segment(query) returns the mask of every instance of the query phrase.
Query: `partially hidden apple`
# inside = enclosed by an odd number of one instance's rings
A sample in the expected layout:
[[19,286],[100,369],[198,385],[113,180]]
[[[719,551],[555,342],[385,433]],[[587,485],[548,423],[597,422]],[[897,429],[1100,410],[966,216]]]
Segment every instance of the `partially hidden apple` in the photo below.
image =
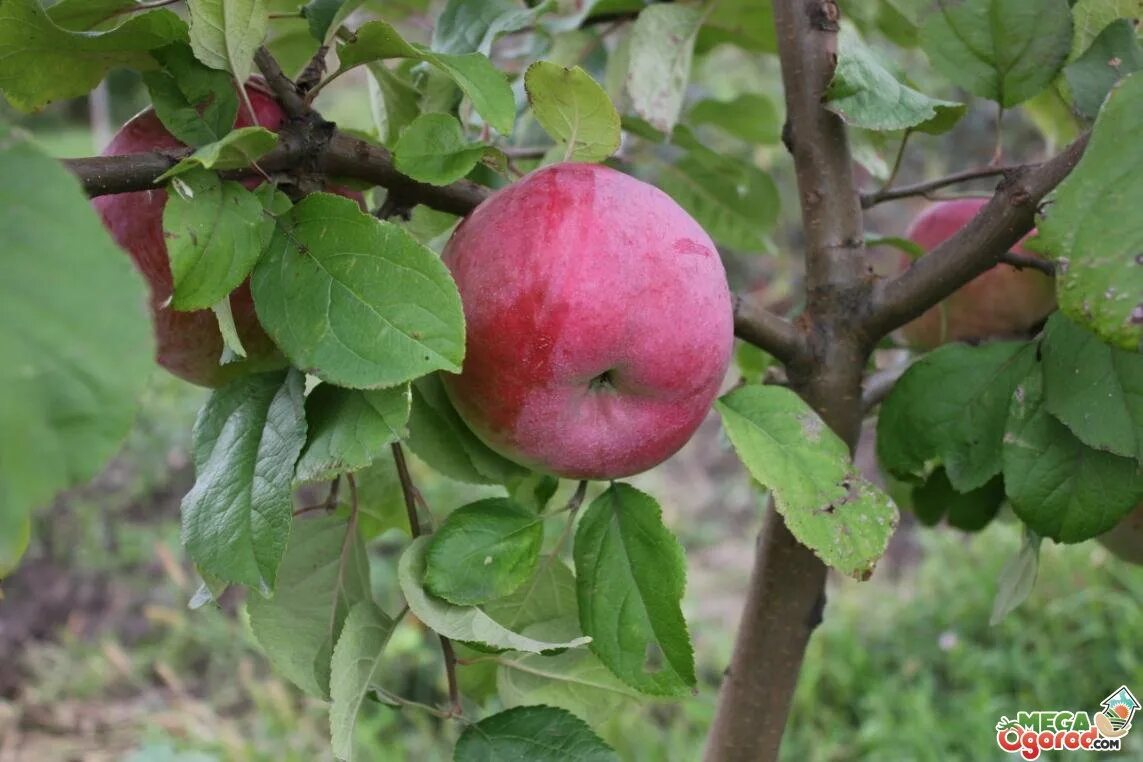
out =
[[[119,245],[129,253],[150,286],[150,303],[157,343],[157,362],[178,377],[199,385],[217,387],[242,373],[285,364],[278,351],[258,322],[247,280],[230,294],[230,304],[236,329],[247,355],[246,361],[219,364],[225,344],[212,310],[178,311],[169,306],[173,282],[163,230],[162,217],[167,198],[166,190],[158,189],[97,197],[93,202],[105,225]],[[119,155],[185,148],[162,124],[152,108],[148,108],[130,120],[116,134],[102,155]],[[279,130],[287,117],[260,80],[252,80],[245,85],[255,117],[242,101],[234,126],[241,127],[257,124],[273,131]],[[336,190],[359,201],[360,194]],[[251,189],[260,183],[256,179],[244,182]]]
[[[1056,307],[1054,279],[1035,269],[1019,269],[1006,264],[998,264],[963,286],[942,302],[902,328],[901,333],[908,345],[916,349],[929,350],[948,342],[1022,337],[1045,318]],[[929,252],[967,224],[986,203],[986,199],[972,198],[934,203],[926,208],[911,224],[905,235]],[[1017,244],[1012,251],[1027,255],[1036,255]],[[902,265],[909,264],[906,256]]]
[[1143,504],[1140,504],[1113,528],[1096,539],[1113,554],[1124,561],[1138,565],[1143,565]]
[[460,224],[442,255],[460,290],[466,321],[466,355],[461,374],[442,374],[445,389],[461,417],[484,442],[504,456],[536,470],[568,478],[611,479],[645,471],[673,454],[689,439],[707,413],[727,370],[733,343],[732,305],[725,273],[714,244],[696,221],[658,188],[601,165],[566,163],[539,169],[487,199]]

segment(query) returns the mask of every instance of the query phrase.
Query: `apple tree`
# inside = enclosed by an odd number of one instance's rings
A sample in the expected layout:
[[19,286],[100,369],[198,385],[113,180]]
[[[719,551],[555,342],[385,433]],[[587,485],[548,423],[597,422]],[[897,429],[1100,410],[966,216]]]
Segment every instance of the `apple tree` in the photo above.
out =
[[[207,605],[230,586],[243,586],[252,629],[275,668],[305,691],[329,701],[332,753],[351,760],[357,716],[369,701],[462,722],[454,759],[614,759],[591,725],[643,697],[682,697],[696,688],[694,656],[681,608],[686,560],[654,497],[621,480],[670,456],[713,406],[744,467],[769,497],[736,641],[707,743],[708,760],[775,759],[806,644],[824,611],[827,570],[867,579],[907,506],[923,521],[982,531],[1006,504],[1024,526],[1025,545],[1000,582],[999,617],[1029,591],[1042,538],[1069,544],[1099,538],[1124,559],[1143,560],[1143,174],[1140,3],[1120,0],[724,0],[708,2],[453,0],[0,0],[0,93],[18,112],[89,94],[114,68],[137,71],[151,103],[98,157],[53,160],[22,129],[0,123],[0,379],[0,574],[13,569],[29,540],[32,512],[100,469],[124,436],[154,357],[173,374],[213,389],[193,428],[194,485],[182,502],[182,543],[204,582],[192,605]],[[379,679],[391,633],[415,619],[437,634],[450,694],[441,706],[418,705]],[[995,121],[995,149],[956,157],[957,172],[906,186],[896,176],[910,149],[956,129],[969,108]],[[771,311],[757,293],[730,295],[721,263],[761,256],[790,263],[799,288],[791,310]],[[459,506],[427,505],[408,466],[407,450],[442,475],[500,492]],[[867,228],[877,206],[922,197],[935,201],[903,238]],[[323,115],[324,94],[352,88],[373,109],[373,124],[342,129]],[[1006,163],[1005,127],[1017,110],[1050,149],[1035,163]],[[893,479],[896,502],[852,463],[863,421],[874,419],[879,467]],[[395,563],[369,553],[373,539],[392,528],[409,536]],[[384,608],[371,591],[371,575],[396,576],[404,604]],[[495,689],[466,693],[463,670],[494,664]],[[959,184],[991,178],[986,198],[946,200]],[[901,253],[895,272],[875,271],[870,252],[889,245]],[[730,361],[732,334],[739,341],[731,389],[715,400]],[[727,60],[740,68],[700,83],[695,72]],[[798,234],[772,237],[783,206]]]

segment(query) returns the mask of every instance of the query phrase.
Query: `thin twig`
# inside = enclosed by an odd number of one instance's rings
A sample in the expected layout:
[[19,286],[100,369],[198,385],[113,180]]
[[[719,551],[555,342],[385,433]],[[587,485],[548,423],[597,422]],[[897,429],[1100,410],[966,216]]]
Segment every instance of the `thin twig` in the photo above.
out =
[[1010,251],[1000,256],[999,261],[1020,270],[1027,269],[1032,269],[1037,270],[1048,276],[1054,276],[1056,272],[1055,264],[1051,261],[1035,256]]
[[416,488],[410,475],[401,442],[395,442],[390,446],[393,456],[406,507],[411,534],[414,539],[422,534],[422,529],[418,515],[417,508]]
[[581,480],[572,496],[565,507],[560,512],[568,512],[567,524],[558,539],[548,559],[548,564],[554,561],[559,555],[570,534],[575,522],[575,517],[584,500],[588,484],[587,480]]
[[284,111],[291,117],[300,118],[307,116],[310,111],[306,103],[299,94],[297,88],[291,80],[285,75],[277,61],[265,46],[260,46],[256,51],[254,57],[255,62],[275,97],[281,104]]
[[294,517],[300,516],[318,510],[324,510],[327,512],[331,512],[336,508],[340,483],[340,475],[331,481],[329,492],[325,500],[319,503],[312,504],[298,509],[293,512]]
[[446,637],[440,634],[439,638],[442,652],[444,658],[449,697],[450,717],[459,717],[463,715],[463,710],[456,671],[457,661],[451,641]]
[[932,180],[896,188],[886,188],[870,193],[861,195],[861,204],[863,209],[868,209],[881,203],[908,197],[923,196],[941,188],[977,179],[1008,174],[1023,168],[1020,164],[1013,166],[988,166],[967,170]]
[[909,138],[913,134],[912,130],[906,129],[899,145],[897,153],[890,173],[886,180],[878,192],[883,193],[889,191],[892,187],[897,177],[902,166],[906,148]]
[[423,703],[408,699],[393,693],[381,687],[374,687],[379,695],[386,699],[404,707],[415,708],[427,712],[433,716],[442,719],[453,719],[457,717],[449,711],[444,711]]
[[883,401],[892,390],[897,382],[917,357],[875,372],[869,375],[864,381],[862,400],[863,411],[867,413]]

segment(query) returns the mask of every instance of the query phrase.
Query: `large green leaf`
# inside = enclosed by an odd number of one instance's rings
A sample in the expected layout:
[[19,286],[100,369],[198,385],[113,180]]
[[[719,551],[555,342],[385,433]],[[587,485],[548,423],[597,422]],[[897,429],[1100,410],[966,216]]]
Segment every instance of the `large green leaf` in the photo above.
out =
[[138,0],[60,0],[46,8],[47,14],[54,23],[66,29],[77,31],[87,31],[120,15],[138,4]]
[[632,105],[636,113],[660,130],[669,133],[678,120],[689,80],[696,35],[706,14],[703,9],[688,4],[652,4],[640,12],[632,29],[626,82]]
[[367,541],[391,529],[398,529],[406,535],[410,534],[407,510],[402,489],[390,449],[386,448],[369,467],[353,473],[357,486],[359,510],[359,527],[362,535]]
[[436,53],[421,45],[408,43],[387,22],[376,20],[368,22],[357,29],[352,40],[339,48],[340,72],[373,61],[395,58],[406,58],[426,62],[450,76],[471,100],[474,108],[493,128],[504,134],[509,134],[512,130],[516,112],[515,100],[505,76],[495,68],[487,57],[479,52],[460,55]]
[[1016,387],[1035,363],[1035,344],[1028,342],[994,342],[978,347],[961,344],[948,344],[926,355],[908,369],[882,404],[878,424],[877,451],[881,465],[898,478],[916,480],[924,478],[932,461],[942,462],[953,485],[959,491],[966,492],[982,486],[1000,471],[1000,454],[1011,397]]
[[777,48],[772,6],[772,0],[722,0],[711,5],[697,39],[696,47],[701,53],[719,44],[730,43],[749,51],[775,53]]
[[567,68],[543,60],[530,65],[525,74],[525,86],[534,116],[541,126],[562,147],[567,158],[588,162],[602,161],[618,149],[621,136],[619,115],[605,91],[588,73],[578,66]]
[[163,65],[161,70],[144,72],[143,77],[156,114],[166,129],[181,142],[194,146],[202,146],[218,141],[232,129],[238,110],[238,96],[230,75],[200,64],[187,44],[178,43],[153,51],[152,55]]
[[508,629],[476,607],[457,606],[428,594],[424,587],[429,537],[421,537],[414,540],[403,553],[398,565],[398,579],[408,607],[419,619],[436,632],[454,640],[477,643],[496,649],[508,649],[532,653],[540,653],[586,645],[591,638],[578,637],[556,642],[541,641],[521,635]]
[[367,68],[371,75],[369,82],[370,104],[377,133],[382,144],[391,147],[395,144],[402,130],[410,124],[420,113],[419,101],[421,94],[411,82],[407,72],[390,70],[382,61],[368,63]]
[[526,474],[527,470],[493,451],[470,430],[453,407],[437,374],[433,374],[414,381],[412,408],[409,423],[409,437],[407,443],[414,453],[434,469],[451,478],[473,484],[505,484]]
[[307,196],[279,220],[277,232],[250,280],[259,320],[292,363],[330,383],[353,388],[374,388],[398,385],[437,369],[459,372],[464,352],[464,322],[457,288],[439,258],[394,224],[383,222],[361,211],[351,199],[318,192]]
[[1004,107],[1014,106],[1035,95],[1051,83],[1067,57],[1072,41],[1072,18],[1067,0],[938,0],[936,9],[924,23],[921,33],[922,47],[935,67],[956,84],[976,95],[994,100]]
[[944,518],[949,526],[969,532],[978,531],[988,525],[996,515],[1005,497],[1003,482],[1000,477],[995,477],[983,487],[967,492],[958,492],[949,481],[944,468],[937,468],[923,484],[912,491],[912,509],[924,525],[934,525]]
[[688,124],[695,125],[710,124],[715,125],[729,134],[748,142],[762,144],[774,144],[779,141],[781,132],[781,121],[778,110],[772,101],[764,95],[752,93],[744,93],[727,102],[709,99],[698,102],[690,111],[686,120]]
[[246,82],[252,71],[254,53],[265,37],[268,24],[268,13],[265,0],[187,0],[191,23],[190,42],[196,56],[201,62],[212,68],[230,72],[238,82]]
[[1041,347],[1043,362],[1043,390],[1046,409],[1067,426],[1085,445],[1143,462],[1143,354],[1113,348],[1058,313],[1049,320]]
[[263,206],[255,195],[238,182],[220,180],[217,174],[200,170],[178,177],[170,183],[171,192],[163,211],[163,227],[174,284],[171,305],[176,310],[206,309],[222,300],[248,277],[273,229],[273,220],[264,216]]
[[448,114],[429,113],[420,115],[404,128],[393,148],[395,166],[401,172],[419,181],[437,185],[446,185],[464,177],[475,167],[485,153],[486,145],[468,142],[461,125],[456,118]]
[[831,566],[848,575],[861,579],[868,578],[887,545],[898,519],[897,508],[886,494],[862,477],[851,462],[847,446],[800,397],[785,387],[753,385],[738,388],[715,403],[731,441],[752,476],[771,491],[777,511],[782,515],[792,534]]
[[1070,318],[1112,344],[1128,351],[1143,351],[1143,217],[1138,212],[1138,202],[1143,196],[1143,146],[1135,139],[1143,119],[1143,74],[1135,73],[1113,88],[1096,122],[1089,145],[1078,165],[1057,189],[1045,217],[1037,223],[1044,250],[1057,258],[1057,294],[1060,307]]
[[358,8],[364,4],[365,0],[309,0],[301,10],[307,21],[311,35],[318,41],[327,42],[336,32],[338,27]]
[[184,158],[157,178],[160,181],[193,171],[197,169],[228,170],[246,168],[274,148],[277,143],[276,134],[262,127],[248,126],[230,131],[217,141],[200,146],[190,155]]
[[1095,537],[1111,529],[1143,499],[1143,467],[1135,460],[1088,448],[1064,425],[1050,415],[1044,404],[1040,374],[1037,368],[1022,381],[1012,401],[1002,456],[1006,492],[1015,513],[1039,535],[1066,543],[1078,542]]
[[328,480],[342,473],[358,471],[368,466],[404,435],[410,412],[411,396],[408,385],[376,390],[354,390],[321,383],[306,399],[308,430],[307,443],[297,463],[295,479],[301,482]]
[[498,713],[468,727],[458,740],[454,752],[453,762],[490,762],[502,760],[526,760],[530,762],[619,762],[616,753],[580,719],[566,710],[545,706],[523,706]]
[[129,67],[143,70],[156,67],[155,60],[146,52],[186,38],[186,27],[179,17],[165,9],[130,16],[113,29],[103,32],[84,32],[70,31],[54,24],[37,0],[0,0],[0,88],[15,107],[28,111],[39,108],[55,100],[83,95],[93,89],[113,67]]
[[532,576],[537,564],[543,539],[543,518],[512,500],[505,498],[487,498],[454,510],[431,537],[426,558],[425,588],[432,594],[457,605],[476,605],[511,594]]
[[949,130],[966,111],[965,104],[931,98],[898,81],[884,66],[875,54],[851,27],[843,26],[839,38],[838,65],[825,97],[826,107],[840,116],[850,125],[866,129],[887,131],[911,128],[926,132],[940,133]]
[[295,463],[305,441],[306,430],[300,373],[293,371],[245,376],[213,392],[198,416],[194,429],[195,484],[182,503],[183,542],[191,559],[204,571],[222,580],[272,590],[290,531],[292,508],[291,488]]
[[331,516],[296,520],[278,572],[278,585],[273,597],[248,596],[247,607],[252,631],[278,671],[307,692],[320,698],[328,698],[330,690],[330,660],[347,614],[354,605],[370,598],[369,566],[360,535],[352,532],[345,518]]
[[1107,26],[1117,19],[1132,19],[1143,18],[1143,0],[1079,0],[1073,3],[1072,12],[1074,24],[1073,37],[1069,59],[1078,58]]
[[152,370],[153,344],[144,282],[106,232],[76,180],[61,165],[38,150],[22,134],[0,127],[0,249],[3,274],[0,280],[0,384],[5,393],[0,408],[0,535],[4,536],[1,565],[11,564],[25,544],[29,511],[49,501],[55,492],[90,479],[118,449],[133,420],[136,403]]
[[685,586],[686,563],[680,543],[662,523],[661,511],[654,498],[628,485],[618,482],[593,501],[581,519],[575,536],[574,553],[580,621],[584,633],[592,638],[591,649],[614,674],[639,691],[654,695],[681,695],[695,685],[694,659],[690,639],[680,605]]
[[523,7],[513,0],[449,0],[434,22],[431,48],[435,51],[450,54],[463,54],[478,51],[485,55],[490,55],[492,44],[498,36],[533,26],[539,16],[554,8],[557,4],[555,0],[545,0],[531,7]]
[[1143,50],[1140,46],[1133,24],[1126,20],[1117,20],[1105,28],[1082,56],[1067,66],[1064,72],[1076,109],[1086,117],[1094,119],[1112,87],[1123,77],[1143,68]]
[[346,619],[332,656],[330,687],[331,702],[330,713],[330,725],[333,753],[338,759],[352,762],[355,758],[354,738],[360,711],[366,697],[374,688],[374,681],[380,667],[385,648],[396,626],[395,622],[371,601],[361,601],[351,609]]
[[749,161],[721,155],[705,147],[682,126],[674,130],[674,141],[688,151],[672,163],[663,163],[658,185],[699,221],[717,243],[744,252],[766,251],[769,247],[765,234],[776,223],[780,202],[777,187],[772,178]]

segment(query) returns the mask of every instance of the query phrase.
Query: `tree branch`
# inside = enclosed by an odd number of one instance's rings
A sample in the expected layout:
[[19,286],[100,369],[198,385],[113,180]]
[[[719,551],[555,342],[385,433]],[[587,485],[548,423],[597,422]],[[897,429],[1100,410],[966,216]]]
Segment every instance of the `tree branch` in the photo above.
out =
[[1084,133],[1056,156],[1042,164],[1020,168],[1008,174],[990,201],[967,225],[893,279],[876,284],[871,309],[862,327],[869,339],[875,340],[913,319],[997,263],[1034,225],[1034,215],[1041,200],[1067,176],[1079,161],[1087,145],[1089,133]]
[[977,179],[1007,174],[1020,170],[1023,166],[991,166],[967,170],[932,180],[895,188],[887,187],[874,192],[861,194],[861,205],[863,209],[868,209],[881,203],[898,199],[917,196],[926,196],[936,190],[949,186]]
[[734,329],[737,337],[766,351],[784,364],[788,364],[800,357],[806,352],[805,339],[793,323],[762,307],[754,300],[746,296],[734,295]]
[[1033,255],[1021,254],[1013,251],[1009,251],[1002,254],[998,260],[1001,264],[1006,264],[1019,270],[1028,269],[1033,269],[1049,276],[1054,276],[1056,272],[1055,264],[1051,261]]
[[[773,7],[787,108],[783,139],[793,155],[806,237],[807,310],[801,319],[803,346],[795,349],[787,331],[766,320],[771,343],[786,347],[791,385],[853,449],[861,426],[861,379],[871,345],[856,330],[852,315],[866,306],[871,288],[865,273],[862,212],[852,173],[852,162],[844,126],[838,117],[822,107],[822,97],[836,66],[840,9],[834,0],[774,0]],[[705,753],[705,762],[750,762],[776,760],[808,639],[822,617],[826,566],[794,537],[770,504],[759,540],[741,621]]]
[[302,118],[308,115],[311,111],[302,98],[293,82],[286,76],[276,60],[265,46],[260,46],[255,52],[254,61],[265,79],[268,86],[288,116],[295,118]]

